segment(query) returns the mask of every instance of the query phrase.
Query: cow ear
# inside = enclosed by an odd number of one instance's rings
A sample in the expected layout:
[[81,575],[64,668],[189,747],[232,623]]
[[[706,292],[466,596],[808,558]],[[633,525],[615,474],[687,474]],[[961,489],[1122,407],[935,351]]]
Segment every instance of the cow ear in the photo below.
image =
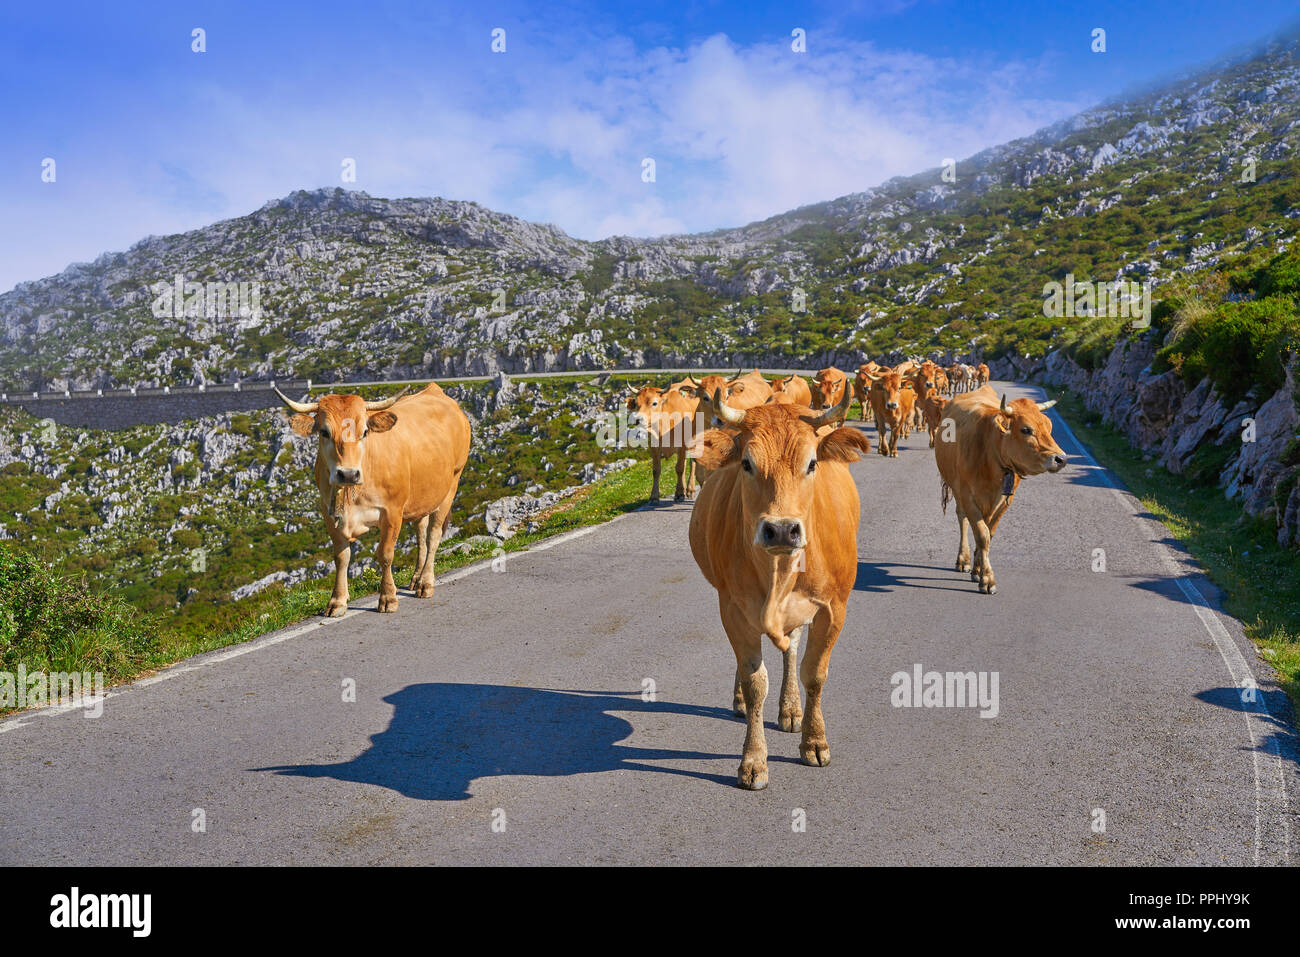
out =
[[389,411],[380,411],[369,416],[368,421],[368,427],[370,432],[380,433],[388,431],[394,427],[397,421],[397,416],[393,413]]
[[870,453],[870,443],[866,434],[854,428],[848,427],[840,427],[822,437],[818,444],[817,456],[819,460],[828,461],[853,462],[859,459],[859,452]]
[[699,464],[710,471],[718,469],[731,462],[739,459],[740,447],[733,434],[721,429],[709,429],[696,437],[688,446],[687,455],[697,460]]
[[291,416],[289,422],[291,429],[296,433],[303,436],[310,436],[315,429],[316,424],[314,416],[306,414],[299,413]]

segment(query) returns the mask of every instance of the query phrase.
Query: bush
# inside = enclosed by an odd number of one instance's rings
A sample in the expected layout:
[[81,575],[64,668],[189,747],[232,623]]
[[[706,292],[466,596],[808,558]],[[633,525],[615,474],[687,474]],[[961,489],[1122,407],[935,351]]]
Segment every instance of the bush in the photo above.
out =
[[1258,393],[1266,397],[1282,386],[1285,380],[1284,366],[1289,353],[1300,345],[1300,319],[1294,301],[1272,296],[1266,299],[1223,303],[1214,309],[1182,309],[1159,356],[1191,383],[1208,376],[1229,403],[1240,400],[1254,385],[1259,387]]
[[1261,298],[1274,297],[1288,297],[1294,300],[1300,299],[1300,249],[1293,248],[1282,253],[1275,257],[1258,272],[1255,289]]
[[29,670],[103,672],[108,679],[135,673],[157,639],[148,623],[136,610],[120,600],[92,590],[82,581],[64,578],[28,554],[0,544],[0,669],[12,672],[21,664]]

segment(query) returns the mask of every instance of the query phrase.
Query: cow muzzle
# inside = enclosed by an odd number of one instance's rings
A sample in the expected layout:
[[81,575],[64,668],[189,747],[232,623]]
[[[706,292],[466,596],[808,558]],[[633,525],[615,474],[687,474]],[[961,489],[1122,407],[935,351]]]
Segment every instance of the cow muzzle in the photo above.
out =
[[756,536],[756,543],[766,550],[784,552],[805,547],[807,543],[805,532],[801,521],[797,519],[772,518],[761,521]]
[[1067,463],[1067,457],[1063,454],[1056,454],[1049,457],[1045,465],[1047,471],[1054,473],[1061,471]]
[[361,484],[362,474],[360,468],[344,468],[340,467],[335,469],[334,484],[342,486],[355,486]]

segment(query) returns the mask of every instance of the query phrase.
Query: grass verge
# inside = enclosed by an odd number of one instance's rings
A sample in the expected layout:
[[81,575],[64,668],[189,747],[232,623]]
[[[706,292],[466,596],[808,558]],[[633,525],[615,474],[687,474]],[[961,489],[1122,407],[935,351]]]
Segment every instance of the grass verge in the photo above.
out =
[[1225,595],[1224,610],[1242,622],[1247,636],[1256,644],[1265,660],[1279,673],[1280,683],[1290,697],[1295,714],[1300,714],[1300,552],[1278,545],[1274,523],[1245,515],[1239,502],[1227,499],[1208,473],[1193,477],[1175,475],[1133,448],[1121,433],[1101,421],[1100,415],[1085,408],[1078,394],[1063,392],[1056,409],[1101,464],[1117,475],[1132,494],[1183,544]]
[[[320,614],[329,599],[334,575],[288,587],[275,585],[235,605],[239,610],[235,625],[209,634],[196,634],[155,621],[107,593],[91,590],[84,581],[60,575],[33,557],[0,548],[0,670],[14,672],[21,663],[29,671],[104,672],[106,685],[127,681],[188,657],[243,642]],[[517,534],[499,546],[507,553],[518,552],[555,535],[604,522],[639,507],[648,500],[651,482],[650,462],[644,459],[573,494],[537,517],[533,530]],[[438,574],[495,556],[497,545],[484,541],[475,548],[450,552],[454,540],[437,557]],[[349,581],[350,598],[354,602],[378,591],[378,571],[369,570]],[[413,573],[414,549],[399,550],[393,569],[400,589]],[[363,552],[373,549],[377,539],[373,534],[362,542]],[[17,709],[0,707],[0,715]]]

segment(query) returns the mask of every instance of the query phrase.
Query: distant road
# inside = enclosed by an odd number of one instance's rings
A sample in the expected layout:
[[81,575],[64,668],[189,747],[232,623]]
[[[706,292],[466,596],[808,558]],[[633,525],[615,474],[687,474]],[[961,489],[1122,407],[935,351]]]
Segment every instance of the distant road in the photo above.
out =
[[[32,415],[71,427],[117,429],[149,424],[174,423],[222,413],[279,407],[281,403],[272,390],[272,382],[258,380],[241,383],[238,389],[229,384],[158,389],[80,390],[67,392],[17,393],[0,393],[0,402],[20,406]],[[689,373],[700,375],[715,371],[733,373],[735,368],[721,370],[695,369],[630,369],[525,373],[505,373],[512,379],[587,377],[622,375],[653,377]],[[434,382],[448,384],[490,381],[496,377],[485,375],[404,380],[310,383],[311,393],[350,391]],[[309,380],[276,380],[275,384],[290,397],[300,397],[308,392]],[[762,370],[769,375],[814,374],[808,370]]]
[[[798,763],[798,737],[775,728],[780,656],[767,644],[770,787],[754,794],[734,785],[745,726],[730,713],[735,660],[721,628],[715,595],[694,566],[685,544],[691,504],[645,509],[507,558],[500,574],[483,564],[443,576],[432,601],[403,596],[397,614],[378,616],[371,598],[329,624],[319,619],[172,667],[109,696],[100,719],[47,711],[0,721],[0,864],[827,864],[1294,864],[1297,741],[1281,691],[1267,681],[1239,624],[1201,596],[1214,591],[1141,505],[1096,466],[1057,419],[1056,436],[1072,459],[1065,472],[1024,481],[994,545],[999,594],[982,596],[966,574],[953,572],[955,517],[940,513],[937,473],[924,436],[902,441],[897,460],[872,454],[850,467],[863,497],[856,582],[824,698],[833,763],[819,770]],[[969,708],[894,708],[890,675],[922,669],[999,673],[999,711],[989,720]],[[1105,549],[1106,570],[1092,571],[1096,548]],[[1250,701],[1240,689],[1257,679],[1263,686]],[[998,384],[1014,396],[1038,391]]]

